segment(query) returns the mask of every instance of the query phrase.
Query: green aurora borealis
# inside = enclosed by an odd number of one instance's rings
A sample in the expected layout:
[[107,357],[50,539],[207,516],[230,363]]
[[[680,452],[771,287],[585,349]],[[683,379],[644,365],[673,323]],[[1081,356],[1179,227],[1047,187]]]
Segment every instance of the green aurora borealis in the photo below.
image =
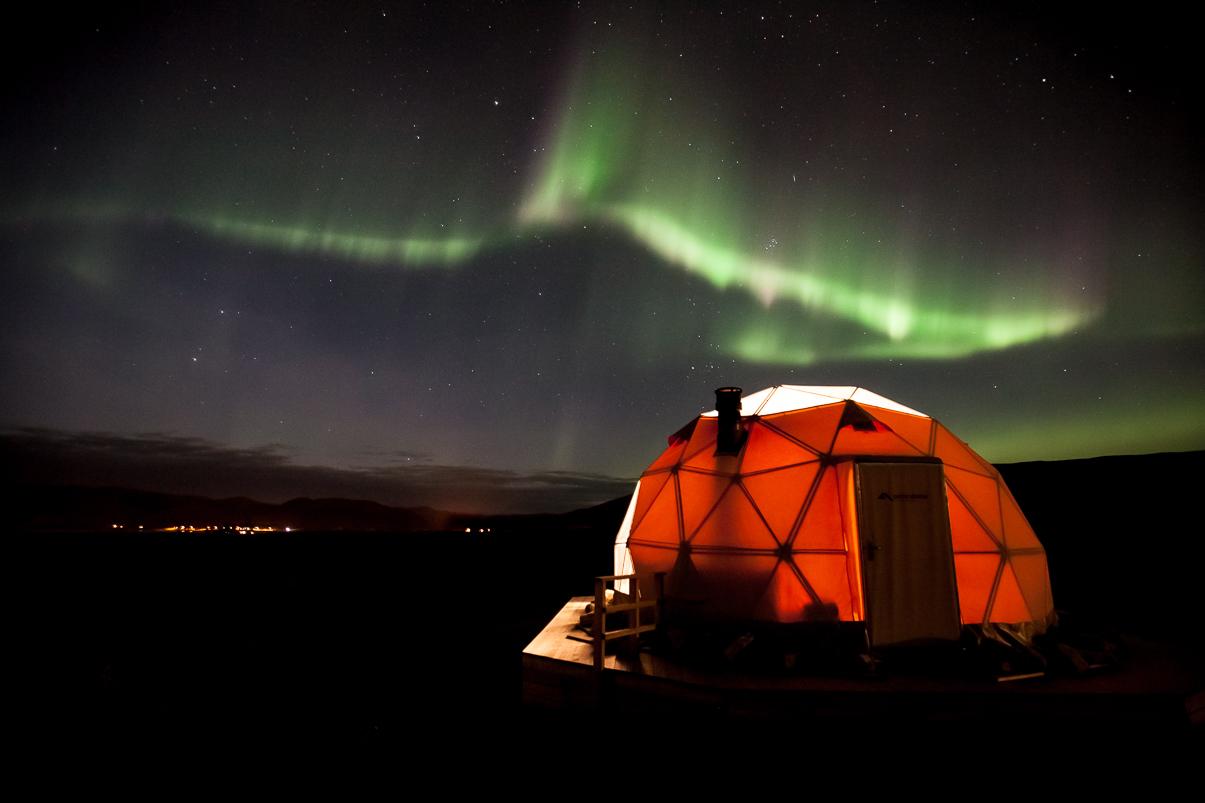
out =
[[[776,216],[753,186],[741,186],[741,174],[712,176],[717,134],[703,129],[701,144],[690,143],[686,153],[663,132],[677,130],[671,116],[636,127],[632,121],[649,117],[659,104],[641,103],[646,96],[671,97],[669,86],[635,85],[631,68],[591,62],[580,67],[578,80],[557,113],[551,145],[535,171],[536,179],[513,221],[444,238],[351,233],[315,223],[248,220],[225,214],[172,214],[172,219],[218,238],[292,254],[314,254],[385,267],[420,268],[462,265],[485,248],[500,249],[533,230],[616,226],[658,258],[659,263],[697,274],[718,290],[737,288],[768,306],[784,303],[856,324],[878,336],[870,342],[836,344],[821,352],[808,347],[810,332],[752,326],[726,344],[734,357],[765,363],[807,365],[823,359],[914,357],[953,358],[1063,335],[1091,322],[1102,310],[1098,303],[990,261],[951,268],[941,265],[943,255],[873,248],[864,241],[883,242],[884,237],[865,231],[841,232],[841,223],[814,216],[782,225],[781,238],[756,239],[765,219]],[[986,293],[981,277],[1001,266],[1012,281]],[[889,243],[901,243],[907,233],[886,232]],[[641,131],[652,128],[662,133],[640,140]],[[1006,303],[1021,291],[1025,301]],[[940,290],[917,290],[918,283]]]
[[[31,122],[5,146],[37,155],[27,164],[10,163],[5,236],[9,296],[52,313],[16,319],[2,359],[14,382],[0,407],[9,425],[115,432],[168,431],[244,446],[283,442],[308,463],[355,466],[384,430],[404,432],[396,446],[438,463],[635,475],[656,450],[656,439],[699,409],[717,384],[858,383],[935,415],[995,461],[1205,446],[1201,352],[1205,313],[1192,129],[1174,89],[1152,92],[1155,77],[1099,44],[1042,31],[1042,20],[952,11],[911,19],[899,7],[824,6],[814,13],[630,10],[606,5],[542,14],[538,24],[502,13],[363,9],[306,13],[278,30],[265,18],[193,32],[188,11],[100,22],[55,74],[38,73],[28,94],[9,92]],[[111,388],[70,355],[82,343],[103,353],[106,371],[143,392]],[[160,390],[193,370],[205,370],[206,408]],[[599,412],[609,386],[639,387],[619,411]],[[249,316],[259,302],[259,330],[231,329],[227,309]],[[458,396],[398,410],[390,399],[425,399],[439,387]],[[70,109],[40,109],[36,91],[73,98]],[[316,391],[309,378],[327,372],[342,384]],[[552,422],[514,451],[533,421]],[[89,305],[109,324],[76,313]],[[230,363],[204,367],[216,352]]]

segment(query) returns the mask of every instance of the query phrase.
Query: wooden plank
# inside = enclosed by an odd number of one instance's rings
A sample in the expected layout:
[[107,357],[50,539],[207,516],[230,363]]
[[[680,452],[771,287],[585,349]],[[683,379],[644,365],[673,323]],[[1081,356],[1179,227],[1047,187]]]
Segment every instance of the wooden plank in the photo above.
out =
[[606,611],[608,614],[633,610],[641,610],[656,607],[658,603],[654,600],[643,600],[637,603],[625,603],[606,605]]
[[594,618],[592,632],[594,640],[592,662],[594,667],[599,670],[603,668],[605,659],[606,603],[606,579],[598,576],[595,580],[594,591]]
[[655,629],[655,625],[644,625],[642,626],[625,628],[607,632],[604,636],[604,640],[612,640],[648,632],[653,632]]
[[578,626],[579,620],[591,599],[587,597],[573,597],[529,644],[524,651],[525,661],[528,656],[588,665],[592,664],[592,643],[585,643],[568,638],[570,633],[582,633]]

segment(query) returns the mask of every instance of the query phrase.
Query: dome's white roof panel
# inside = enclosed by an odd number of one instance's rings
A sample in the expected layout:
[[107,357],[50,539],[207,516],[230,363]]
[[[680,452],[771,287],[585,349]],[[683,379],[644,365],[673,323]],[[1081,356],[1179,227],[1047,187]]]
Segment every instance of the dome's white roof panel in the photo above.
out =
[[[858,403],[927,418],[926,414],[905,406],[866,389],[853,386],[816,386],[780,385],[758,391],[742,397],[741,415],[755,415],[766,416],[826,405],[845,400],[852,400]],[[706,417],[716,417],[717,411],[711,410],[702,414]]]
[[779,389],[776,387],[771,387],[742,397],[742,404],[741,411],[743,415],[752,415],[757,413],[760,408]]
[[919,416],[928,417],[926,414],[907,407],[863,388],[858,388],[850,398],[854,401],[859,403]]
[[793,386],[780,386],[757,413],[763,416],[832,404],[843,399],[831,394],[814,392],[811,388],[805,389]]
[[853,386],[813,386],[785,385],[781,387],[828,397],[835,400],[846,400],[858,389]]

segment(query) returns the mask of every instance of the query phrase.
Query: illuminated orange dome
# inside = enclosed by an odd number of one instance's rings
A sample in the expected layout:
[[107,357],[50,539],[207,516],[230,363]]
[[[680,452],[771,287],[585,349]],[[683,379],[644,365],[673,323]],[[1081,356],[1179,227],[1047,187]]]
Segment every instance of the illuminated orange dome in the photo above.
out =
[[861,388],[780,385],[745,396],[731,414],[704,413],[670,438],[668,447],[641,476],[616,542],[616,573],[666,572],[666,596],[674,610],[693,617],[790,622],[814,620],[866,622],[874,644],[957,637],[961,624],[1003,623],[1041,631],[1052,618],[1053,609],[1045,551],[996,469],[931,417]]

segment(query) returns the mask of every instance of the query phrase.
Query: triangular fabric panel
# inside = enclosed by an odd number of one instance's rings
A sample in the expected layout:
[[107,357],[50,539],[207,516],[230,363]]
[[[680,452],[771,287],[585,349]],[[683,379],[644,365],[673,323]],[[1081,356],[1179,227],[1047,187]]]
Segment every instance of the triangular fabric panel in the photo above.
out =
[[758,415],[765,416],[797,410],[807,409],[832,403],[834,399],[828,396],[816,394],[789,386],[783,386],[778,388],[770,399],[760,407]]
[[980,458],[968,447],[961,441],[954,436],[941,424],[937,423],[936,427],[937,431],[933,454],[940,459],[948,466],[953,466],[981,474],[996,475],[995,469]]
[[657,497],[668,484],[672,490],[672,475],[668,470],[661,473],[643,476],[639,482],[636,493],[636,506],[633,518],[633,524],[637,525],[642,522],[646,513],[655,501]]
[[679,441],[668,446],[646,471],[646,473],[668,468],[677,464],[680,460],[686,448],[687,441]]
[[1002,488],[1001,499],[1003,523],[1005,542],[1009,550],[1022,549],[1041,549],[1040,543],[1010,492],[1006,488]]
[[836,400],[847,400],[859,389],[854,386],[817,386],[795,385],[784,385],[783,387],[796,391],[813,394],[824,397]]
[[637,485],[630,500],[615,541],[616,546],[626,546],[634,522],[636,510],[641,488],[641,482],[637,480]]
[[705,553],[692,553],[692,560],[701,572],[718,568],[731,569],[730,574],[743,584],[756,587],[758,592],[756,602],[760,597],[780,561],[778,557],[773,555],[745,554],[732,555]]
[[[677,561],[679,553],[678,549],[654,547],[638,544],[630,544],[630,554],[637,571],[647,573],[672,571]],[[613,573],[622,575],[627,572],[621,570]]]
[[1003,543],[1003,532],[997,483],[997,479],[972,473],[947,465],[945,469],[945,476],[949,485],[959,493],[996,539]]
[[756,610],[758,616],[781,622],[799,622],[805,618],[805,613],[812,604],[812,599],[794,572],[787,563],[780,560],[777,564]]
[[853,401],[866,405],[870,405],[910,415],[924,417],[923,413],[912,409],[863,388],[858,388],[848,397]]
[[[672,559],[667,568],[658,569],[668,573],[665,582],[666,593],[671,594],[680,599],[697,600],[705,599],[707,595],[703,580],[689,552],[683,549],[675,552],[664,550],[649,550],[656,553],[657,559],[661,561],[658,565],[666,567],[666,556]],[[639,558],[641,553],[634,552],[634,557]]]
[[1046,557],[1042,552],[1033,554],[1011,555],[1010,559],[1021,591],[1031,616],[1035,618],[1044,618],[1054,611],[1050,593],[1050,585]]
[[614,574],[629,574],[633,572],[630,553],[626,545],[616,545],[614,558],[616,562],[616,568],[620,570]]
[[850,426],[841,426],[831,452],[834,456],[839,455],[898,455],[925,456],[923,452],[905,441],[892,432],[875,430],[863,431]]
[[694,553],[690,556],[700,578],[700,586],[705,596],[704,612],[711,608],[732,617],[750,617],[754,615],[779,562],[776,556],[741,554],[726,555]]
[[1012,566],[1006,561],[998,584],[989,619],[993,622],[1012,623],[1027,621],[1033,618],[1020,589]]
[[682,540],[680,536],[677,494],[674,482],[670,480],[662,488],[643,517],[636,521],[628,541],[642,541],[675,546]]
[[869,414],[888,427],[918,452],[924,454],[928,452],[931,433],[934,422],[927,417],[912,415],[874,408],[866,408]]
[[821,599],[821,605],[809,607],[805,614],[805,619],[812,621],[829,620],[835,618],[848,621],[853,618],[846,556],[842,554],[795,553],[792,557],[812,588]]
[[954,559],[962,624],[981,624],[985,622],[987,606],[1002,558],[995,554],[955,554]]
[[683,465],[709,469],[714,468],[714,455],[718,425],[716,419],[700,418],[685,449],[683,456]]
[[775,551],[779,545],[748,498],[738,485],[734,484],[722,496],[719,503],[702,524],[688,539],[693,548],[716,547]]
[[[626,545],[621,545],[617,544],[614,548],[614,553],[613,557],[615,569],[614,574],[619,575],[629,574],[634,572],[632,560],[630,552]],[[625,594],[629,593],[630,581],[626,579],[614,580],[614,587],[617,592]]]
[[752,497],[756,505],[779,540],[784,542],[789,538],[800,511],[820,469],[819,461],[799,466],[743,477],[741,481]]
[[950,520],[952,544],[955,552],[998,552],[1000,547],[976,519],[959,496],[947,487],[947,500]]
[[815,460],[817,455],[774,431],[762,424],[754,422],[747,428],[747,438],[740,465],[742,474]]
[[734,478],[684,471],[680,471],[678,480],[682,498],[682,510],[683,532],[688,540],[711,512],[722,496],[734,482]]
[[749,395],[742,398],[741,414],[744,416],[758,415],[761,408],[777,391],[777,387],[767,389]]
[[818,486],[792,544],[793,549],[814,549],[841,550],[846,549],[843,530],[843,522],[840,501],[838,494],[837,473],[833,467],[828,467],[823,472]]
[[837,425],[841,418],[845,407],[844,402],[835,403],[797,414],[787,414],[765,419],[765,423],[805,444],[817,452],[827,453],[832,442]]
[[[632,561],[627,544],[633,522],[641,485],[639,480],[626,511],[614,544],[613,558],[615,569],[614,574],[621,575],[633,572]],[[618,593],[628,593],[629,582],[625,580],[617,580],[614,587]]]

